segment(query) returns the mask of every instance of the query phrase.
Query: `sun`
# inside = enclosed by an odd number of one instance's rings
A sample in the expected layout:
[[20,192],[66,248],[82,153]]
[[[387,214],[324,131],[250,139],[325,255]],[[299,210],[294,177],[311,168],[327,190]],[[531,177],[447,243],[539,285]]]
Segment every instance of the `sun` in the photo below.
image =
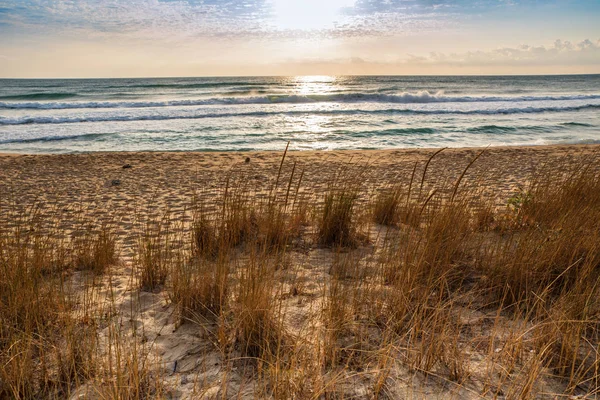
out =
[[275,24],[278,29],[287,30],[318,30],[330,28],[343,19],[342,12],[343,8],[353,6],[357,0],[272,0],[273,12],[273,19]]

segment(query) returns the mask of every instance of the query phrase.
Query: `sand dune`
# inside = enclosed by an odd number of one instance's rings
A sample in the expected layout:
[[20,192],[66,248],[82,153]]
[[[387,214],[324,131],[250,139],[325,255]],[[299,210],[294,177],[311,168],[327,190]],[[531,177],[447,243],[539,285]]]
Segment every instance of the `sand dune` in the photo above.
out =
[[[258,200],[267,198],[269,188],[278,175],[282,153],[255,152],[249,153],[115,153],[63,155],[0,155],[0,229],[7,231],[15,226],[18,215],[35,211],[43,228],[69,239],[87,229],[95,230],[108,223],[116,236],[119,258],[110,275],[96,282],[95,298],[100,306],[110,298],[125,331],[134,327],[142,331],[141,339],[148,351],[170,398],[215,398],[223,396],[247,398],[264,396],[252,383],[253,369],[237,361],[227,360],[208,338],[215,334],[215,326],[182,323],[166,289],[139,293],[136,275],[139,239],[149,221],[156,221],[166,216],[172,220],[182,236],[189,234],[193,205],[198,201],[215,209],[226,186],[242,185]],[[377,151],[288,152],[281,174],[282,180],[288,179],[293,168],[297,177],[302,174],[301,193],[319,203],[336,175],[351,181],[360,189],[359,209],[366,210],[375,193],[396,184],[408,185],[415,167],[418,180],[435,149]],[[559,173],[564,166],[599,153],[600,146],[499,147],[486,149],[465,175],[463,190],[475,190],[488,197],[500,209],[506,206],[507,199],[528,183],[542,167],[552,167]],[[324,306],[324,286],[339,255],[308,240],[305,244],[291,251],[284,262],[292,266],[280,272],[283,319],[289,331],[311,344],[313,326],[310,322]],[[401,368],[394,371],[396,381],[388,394],[408,397],[477,398],[489,392],[480,382],[462,385],[416,377]],[[424,182],[424,191],[437,187],[450,187],[482,149],[446,149],[430,162]],[[371,382],[344,370],[338,390],[353,398],[371,398]],[[368,266],[381,256],[374,250],[382,239],[381,228],[371,226],[366,234],[370,239],[370,244],[355,251],[365,253],[357,257]],[[465,327],[487,334],[482,321],[492,317],[479,310],[467,309],[461,317]],[[73,398],[101,397],[91,382],[72,393]],[[75,292],[84,290],[87,280],[85,272],[76,272],[70,277]],[[480,372],[475,361],[472,380],[476,382]],[[109,337],[108,326],[99,331],[102,337]],[[544,390],[553,389],[550,381]]]

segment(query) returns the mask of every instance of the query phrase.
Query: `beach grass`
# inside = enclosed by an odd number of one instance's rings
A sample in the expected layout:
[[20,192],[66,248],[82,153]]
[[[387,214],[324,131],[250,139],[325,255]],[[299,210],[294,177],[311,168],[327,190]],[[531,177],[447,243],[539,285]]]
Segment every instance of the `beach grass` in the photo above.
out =
[[182,218],[162,208],[154,216],[138,215],[133,257],[124,262],[118,228],[102,219],[92,226],[80,222],[66,234],[60,227],[61,212],[39,214],[37,207],[3,209],[5,226],[0,231],[0,399],[114,398],[119,399],[175,398],[273,398],[277,399],[390,398],[541,398],[596,397],[600,388],[600,161],[595,155],[566,160],[559,167],[542,165],[520,191],[495,201],[479,184],[473,168],[483,153],[474,153],[453,180],[427,181],[440,150],[415,163],[411,174],[372,190],[355,171],[367,164],[360,161],[341,166],[321,190],[305,185],[306,173],[284,153],[265,187],[249,187],[244,171],[229,171],[218,192],[203,193],[201,187]]

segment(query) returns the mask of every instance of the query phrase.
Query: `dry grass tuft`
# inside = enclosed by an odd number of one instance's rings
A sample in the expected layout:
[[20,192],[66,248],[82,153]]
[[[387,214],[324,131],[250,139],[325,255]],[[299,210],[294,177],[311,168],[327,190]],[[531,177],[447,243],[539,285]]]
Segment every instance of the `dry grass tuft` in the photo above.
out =
[[215,320],[221,313],[226,302],[229,291],[228,285],[229,263],[230,259],[225,255],[221,255],[216,261],[194,258],[180,258],[175,261],[171,275],[172,281],[171,286],[171,300],[178,305],[181,318],[188,320]]
[[[141,230],[134,272],[124,278],[116,251],[119,239],[109,227],[66,236],[46,228],[52,225],[31,209],[0,233],[0,398],[66,398],[75,393],[104,398],[140,399],[176,396],[180,386],[217,397],[294,398],[385,398],[424,397],[434,392],[441,397],[491,397],[526,398],[596,396],[600,391],[600,181],[598,160],[591,158],[579,163],[563,163],[561,171],[542,169],[530,185],[498,207],[478,186],[470,168],[482,154],[477,155],[452,182],[431,183],[429,169],[440,150],[420,166],[372,199],[355,180],[339,178],[331,182],[325,195],[301,189],[304,173],[283,156],[268,187],[246,190],[246,176],[230,173],[217,199],[195,200],[191,212],[175,222],[170,214],[149,220]],[[154,346],[172,332],[186,346],[186,372],[164,361]],[[144,321],[155,317],[174,332],[145,330]],[[193,385],[182,382],[194,374],[199,377]],[[372,204],[372,215],[361,211]],[[375,224],[395,227],[386,230]]]
[[318,225],[317,235],[319,244],[326,246],[338,246],[353,247],[358,244],[357,231],[355,224],[355,208],[358,196],[356,190],[347,188],[343,188],[338,190],[333,190],[326,194],[323,207]]
[[64,279],[71,264],[72,252],[68,243],[58,237],[55,232],[46,232],[25,216],[11,232],[0,233],[0,398],[59,398],[65,396],[75,384],[90,377],[94,368],[95,332],[79,322],[72,313],[73,303],[65,286]]
[[240,270],[239,281],[237,291],[232,309],[232,316],[235,335],[235,342],[236,346],[244,357],[255,358],[263,360],[272,360],[278,358],[278,354],[285,354],[285,348],[289,345],[286,333],[279,317],[276,313],[276,306],[272,291],[273,285],[272,275],[274,268],[263,255],[251,254],[247,265]]
[[376,196],[373,208],[373,219],[375,223],[387,226],[394,226],[401,222],[402,218],[401,210],[403,197],[402,189],[399,185],[388,190],[381,192]]
[[153,291],[165,284],[167,278],[169,269],[174,256],[174,241],[175,239],[172,225],[168,214],[159,221],[148,221],[140,239],[138,259],[138,263],[141,268],[140,279],[140,285],[143,290],[149,291]]
[[108,267],[115,264],[118,259],[116,248],[116,239],[109,226],[101,226],[100,231],[95,233],[88,233],[75,244],[75,265],[77,269],[86,270],[90,270],[99,275],[104,273]]

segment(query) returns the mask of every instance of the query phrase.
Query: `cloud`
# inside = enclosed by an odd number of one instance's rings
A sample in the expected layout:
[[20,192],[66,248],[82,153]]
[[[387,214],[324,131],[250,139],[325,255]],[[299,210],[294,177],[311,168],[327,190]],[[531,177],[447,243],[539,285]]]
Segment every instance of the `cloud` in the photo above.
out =
[[451,65],[458,66],[462,65],[469,66],[510,65],[514,66],[525,65],[553,65],[557,66],[566,65],[600,65],[600,39],[594,42],[588,39],[575,43],[559,39],[549,46],[541,46],[523,45],[516,47],[503,47],[491,50],[470,51],[462,53],[447,53],[433,52],[423,56],[411,56],[402,62],[409,64],[420,64]]
[[264,0],[240,0],[224,1],[206,0],[202,1],[164,0],[59,0],[52,1],[40,0],[6,0],[0,4],[0,32],[19,34],[35,34],[46,33],[68,35],[78,32],[94,36],[116,35],[146,37],[151,34],[153,40],[161,36],[177,35],[178,36],[222,34],[237,32],[243,33],[258,27],[256,15],[261,15],[264,5]]
[[[209,74],[212,69],[220,73],[231,66],[231,74],[250,74],[250,68],[257,68],[256,74],[345,73],[444,73],[451,69],[492,70],[493,66],[501,66],[511,73],[510,67],[545,66],[599,66],[598,41],[586,40],[579,42],[559,40],[552,44],[553,36],[565,38],[598,37],[600,32],[595,22],[600,16],[600,3],[596,0],[315,0],[0,0],[0,54],[20,60],[0,62],[0,76],[20,75],[25,67],[33,77],[48,74],[42,67],[57,64],[54,75],[98,75],[98,64],[118,75],[139,75],[142,67],[146,74]],[[534,37],[548,44],[498,47],[499,43],[529,43]],[[152,71],[161,66],[173,72]]]
[[[113,35],[150,37],[155,40],[172,36],[183,37],[246,37],[250,38],[273,37],[303,37],[309,30],[312,35],[339,36],[387,35],[405,32],[414,33],[437,30],[448,25],[453,26],[460,18],[476,18],[500,10],[509,10],[513,14],[523,14],[514,10],[521,6],[537,10],[576,7],[585,10],[587,16],[600,10],[598,0],[578,0],[541,2],[532,0],[321,0],[72,0],[0,0],[0,35],[48,34],[104,36]],[[329,20],[315,27],[311,22],[319,21],[326,15]],[[283,9],[289,11],[287,15],[279,15]]]
[[0,0],[0,35],[7,40],[21,40],[25,37],[56,37],[86,39],[138,40],[156,44],[169,45],[199,38],[210,39],[282,40],[291,39],[375,37],[401,35],[415,35],[464,29],[467,21],[483,21],[485,16],[498,10],[511,10],[511,15],[524,13],[515,11],[517,7],[533,7],[532,19],[537,18],[537,11],[560,4],[565,7],[586,5],[584,15],[598,14],[600,7],[589,0],[572,0],[568,2],[524,0],[480,0],[476,1],[458,0]]
[[[179,46],[158,50],[151,46],[118,46],[108,43],[96,43],[82,42],[78,44],[66,43],[57,46],[30,48],[21,46],[1,52],[0,77],[108,77],[244,75],[381,75],[408,74],[412,75],[477,74],[523,74],[600,73],[600,41],[587,39],[577,42],[560,40],[544,46],[536,45],[505,46],[492,50],[476,50],[461,52],[433,52],[410,55],[398,49],[394,55],[392,49],[383,58],[378,50],[369,54],[364,50],[373,46],[373,42],[367,42],[351,51],[343,53],[327,50],[316,52],[304,52],[295,48],[285,53],[289,45],[285,43],[263,47],[246,46],[242,43],[227,49],[219,41],[209,41],[185,49]],[[307,49],[313,48],[309,43]]]
[[[410,30],[414,32],[420,29],[437,29],[444,19],[460,8],[447,2],[433,2],[426,0],[328,0],[324,2],[316,0],[52,0],[0,0],[0,34],[11,35],[37,34],[106,36],[135,36],[154,40],[172,37],[199,37],[300,38],[309,34],[334,37],[349,36],[379,35]],[[315,25],[315,21],[323,23]]]
[[457,0],[357,0],[355,6],[346,10],[346,12],[364,15],[380,13],[403,13],[407,12],[414,13],[428,13],[440,11],[444,12],[461,13],[465,14],[510,6],[515,6],[519,4],[519,1],[503,0],[489,0],[469,1],[465,0],[461,1]]
[[564,40],[556,40],[552,45],[544,46],[524,45],[513,47],[504,47],[492,50],[477,50],[455,53],[434,52],[423,55],[398,55],[394,61],[383,61],[358,57],[338,58],[288,58],[278,65],[279,70],[290,71],[291,74],[372,74],[380,75],[407,74],[529,74],[562,73],[600,73],[600,40],[594,41],[586,39],[576,43]]

